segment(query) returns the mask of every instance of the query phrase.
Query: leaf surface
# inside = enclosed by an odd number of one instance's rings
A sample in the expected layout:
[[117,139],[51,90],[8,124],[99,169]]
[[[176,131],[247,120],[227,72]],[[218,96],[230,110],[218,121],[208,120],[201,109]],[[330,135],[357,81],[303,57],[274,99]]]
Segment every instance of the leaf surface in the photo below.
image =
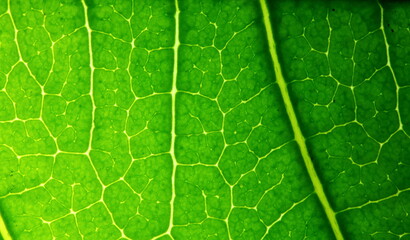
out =
[[0,231],[3,239],[334,239],[408,239],[410,231],[410,107],[409,55],[410,51],[410,5],[404,2],[296,1],[193,1],[189,0],[171,1],[46,1],[0,0],[0,173]]

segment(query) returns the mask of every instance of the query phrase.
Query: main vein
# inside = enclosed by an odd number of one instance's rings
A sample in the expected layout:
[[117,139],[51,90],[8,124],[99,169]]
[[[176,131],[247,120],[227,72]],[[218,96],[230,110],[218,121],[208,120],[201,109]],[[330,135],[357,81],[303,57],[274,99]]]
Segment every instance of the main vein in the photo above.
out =
[[172,97],[172,115],[171,138],[171,143],[170,152],[173,163],[172,174],[172,194],[170,204],[170,218],[169,227],[167,232],[170,236],[171,230],[173,226],[174,208],[174,203],[176,194],[175,191],[175,176],[176,172],[177,164],[175,153],[176,123],[176,99],[177,87],[176,82],[177,84],[178,60],[178,50],[180,45],[179,36],[179,16],[180,12],[178,2],[178,0],[175,0],[175,6],[176,10],[175,15],[175,41],[173,49],[174,53],[173,75],[172,82],[171,99]]
[[12,240],[12,238],[9,232],[8,231],[8,230],[4,221],[3,217],[0,214],[0,231],[1,235],[0,236],[5,240]]
[[273,62],[273,65],[277,80],[285,106],[288,115],[294,132],[296,142],[299,146],[304,162],[316,193],[324,209],[336,239],[340,240],[344,239],[337,221],[336,216],[324,192],[323,187],[317,174],[307,149],[306,142],[300,127],[288,92],[287,85],[283,76],[277,54],[275,40],[274,42],[272,27],[269,16],[269,11],[265,0],[260,0],[263,16],[263,20],[266,30],[270,54]]

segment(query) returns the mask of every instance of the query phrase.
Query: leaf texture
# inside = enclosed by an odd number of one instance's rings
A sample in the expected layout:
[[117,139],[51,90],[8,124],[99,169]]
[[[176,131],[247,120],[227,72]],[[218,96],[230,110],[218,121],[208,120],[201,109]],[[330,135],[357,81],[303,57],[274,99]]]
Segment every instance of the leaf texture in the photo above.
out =
[[410,239],[410,67],[409,63],[410,45],[410,4],[406,2],[348,1],[255,1],[179,0],[175,1],[95,0],[0,0],[0,180],[0,231],[3,239],[336,239]]

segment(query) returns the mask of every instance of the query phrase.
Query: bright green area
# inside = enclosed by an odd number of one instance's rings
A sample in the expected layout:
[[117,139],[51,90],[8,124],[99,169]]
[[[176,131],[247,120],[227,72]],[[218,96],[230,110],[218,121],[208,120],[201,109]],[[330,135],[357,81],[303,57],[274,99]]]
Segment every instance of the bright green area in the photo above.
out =
[[[410,62],[410,4],[404,2],[388,3],[372,1],[266,1],[268,5],[264,13],[259,1],[179,0],[180,15],[175,19],[176,6],[174,1],[91,0],[81,1],[50,1],[0,0],[0,172],[0,231],[4,240],[10,234],[15,239],[333,239],[336,223],[344,239],[410,239]],[[282,82],[276,80],[274,66],[280,66],[283,74]],[[270,44],[275,43],[278,59],[272,58]],[[291,101],[297,120],[297,129],[288,105]],[[179,29],[179,47],[174,50],[176,29]],[[329,222],[329,211],[335,215],[335,222]],[[267,24],[267,12],[270,16],[271,30]],[[306,156],[311,160],[312,166],[306,166]],[[317,187],[319,182],[324,191],[320,193]],[[305,139],[306,149],[301,144],[300,139]]]

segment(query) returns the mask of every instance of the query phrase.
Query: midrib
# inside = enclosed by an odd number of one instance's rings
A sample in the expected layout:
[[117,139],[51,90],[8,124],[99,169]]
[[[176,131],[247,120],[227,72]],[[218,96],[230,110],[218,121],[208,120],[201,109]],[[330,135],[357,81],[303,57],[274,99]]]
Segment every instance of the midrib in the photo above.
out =
[[272,27],[269,16],[269,11],[265,0],[260,0],[261,10],[262,8],[263,20],[266,31],[270,54],[272,59],[274,69],[276,77],[285,106],[295,137],[295,139],[299,147],[308,173],[312,182],[317,195],[329,221],[334,234],[337,240],[342,240],[344,239],[337,221],[335,213],[331,207],[315,169],[307,149],[306,142],[300,127],[288,92],[287,85],[283,76],[277,54],[275,40],[274,42]]

